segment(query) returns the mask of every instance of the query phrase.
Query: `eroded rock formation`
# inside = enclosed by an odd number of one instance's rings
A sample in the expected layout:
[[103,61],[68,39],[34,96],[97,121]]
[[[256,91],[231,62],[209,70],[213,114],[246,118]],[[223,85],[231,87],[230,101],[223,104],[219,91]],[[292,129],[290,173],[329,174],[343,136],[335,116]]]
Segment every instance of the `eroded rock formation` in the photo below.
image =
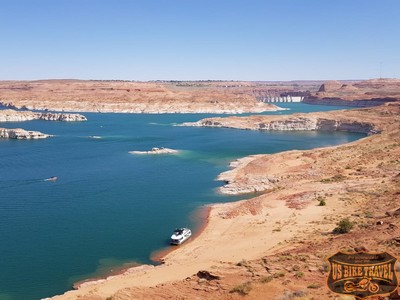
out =
[[400,79],[373,79],[357,82],[352,84],[348,83],[345,84],[338,81],[329,81],[321,85],[320,89],[316,92],[304,98],[303,102],[308,104],[331,105],[341,106],[368,107],[381,105],[388,102],[393,102],[400,101]]
[[18,111],[9,109],[7,110],[0,110],[0,122],[15,122],[35,120],[61,121],[68,121],[66,122],[75,121],[85,121],[87,120],[85,116],[78,114],[57,113],[45,112],[46,113],[27,111]]
[[187,126],[212,127],[220,127],[255,130],[271,130],[294,131],[344,131],[370,134],[378,132],[380,130],[375,127],[372,121],[360,121],[353,118],[346,111],[341,114],[326,114],[322,113],[310,115],[304,114],[297,114],[289,116],[261,116],[239,117],[217,118],[209,118],[201,120],[197,122],[181,124]]
[[19,128],[14,129],[0,128],[0,138],[7,139],[17,139],[21,140],[34,139],[42,139],[47,138],[52,136],[50,135],[46,134],[36,131],[29,131]]

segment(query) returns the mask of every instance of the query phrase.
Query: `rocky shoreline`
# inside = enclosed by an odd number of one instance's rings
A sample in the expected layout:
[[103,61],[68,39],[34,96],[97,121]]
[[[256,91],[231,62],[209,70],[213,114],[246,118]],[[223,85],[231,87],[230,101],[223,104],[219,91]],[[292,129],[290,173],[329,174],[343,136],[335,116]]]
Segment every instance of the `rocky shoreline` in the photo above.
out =
[[[73,300],[80,299],[135,299],[184,298],[190,295],[194,298],[242,299],[243,295],[233,292],[244,285],[249,287],[247,299],[263,299],[267,294],[272,300],[289,291],[288,299],[300,294],[317,299],[332,299],[332,295],[323,288],[327,279],[326,257],[340,250],[350,251],[360,245],[373,252],[390,251],[398,255],[399,218],[389,214],[385,216],[385,211],[396,209],[400,200],[399,169],[400,141],[399,136],[400,104],[389,104],[378,107],[356,110],[324,113],[324,118],[331,120],[361,120],[380,132],[348,144],[310,150],[296,150],[267,155],[254,155],[239,160],[231,165],[234,169],[222,174],[218,179],[228,181],[232,194],[260,192],[252,198],[236,202],[212,205],[207,225],[200,236],[165,256],[161,265],[111,277],[52,298]],[[339,235],[331,233],[342,218],[349,218],[355,225],[351,233]],[[243,118],[228,117],[229,122],[240,120],[240,129],[259,128],[254,122],[254,116]],[[314,112],[306,118],[314,116]]]
[[[317,299],[329,299],[333,296],[320,287],[326,284],[327,273],[325,260],[328,255],[340,250],[349,251],[357,246],[364,246],[372,252],[391,250],[398,256],[400,219],[384,212],[398,208],[399,201],[400,107],[399,103],[387,103],[378,107],[285,116],[261,116],[208,118],[185,126],[223,127],[250,130],[303,130],[344,131],[364,133],[367,137],[348,144],[304,151],[296,150],[281,153],[249,156],[231,163],[232,169],[221,174],[217,179],[226,182],[219,191],[226,194],[251,194],[253,198],[232,203],[213,204],[204,231],[196,238],[163,257],[163,264],[155,267],[146,267],[81,286],[76,290],[67,292],[52,299],[149,299],[186,297],[200,298],[239,299],[244,297],[234,291],[241,287],[248,286],[253,288],[246,297],[250,299],[276,298],[289,290],[288,299],[300,294]],[[396,81],[388,82],[393,87],[382,91],[381,87],[387,86],[388,81],[377,80],[351,85],[332,83],[320,88],[318,100],[347,106],[364,104],[362,98],[375,106],[375,99],[397,98]],[[189,101],[175,105],[172,98],[178,94],[169,93],[164,89],[155,90],[153,84],[151,90],[141,94],[145,100],[136,102],[147,113],[149,108],[156,109],[161,102],[167,102],[157,112],[164,112],[165,106],[179,110],[188,107],[198,109],[198,95]],[[84,111],[89,108],[121,110],[125,109],[126,102],[110,98],[112,103],[80,102],[73,99],[67,104],[73,106],[75,111]],[[62,110],[66,108],[61,102],[41,103],[32,98],[29,102],[17,101],[8,104],[18,107],[38,107],[56,107]],[[335,227],[345,217],[355,224],[354,232],[340,236],[332,234]],[[207,95],[199,106],[216,109],[217,98],[212,99]],[[115,94],[131,93],[136,91],[119,89]],[[94,90],[109,91],[108,87],[98,85]],[[238,102],[233,101],[230,106],[238,111]],[[153,102],[154,97],[161,96],[162,100]],[[26,90],[36,89],[28,84]],[[180,93],[181,100],[188,96]],[[53,90],[60,95],[62,91]],[[19,91],[22,87],[13,87]]]
[[[389,126],[390,122],[396,120],[394,111],[400,106],[392,103],[378,109],[370,108],[365,108],[356,110],[352,110],[321,112],[309,114],[297,114],[285,116],[253,116],[239,117],[235,116],[220,118],[208,118],[192,123],[187,123],[181,124],[187,126],[214,127],[219,127],[246,130],[258,130],[307,131],[342,131],[359,133],[363,133],[369,135],[374,135],[382,132],[385,127]],[[268,191],[281,188],[283,178],[282,174],[270,172],[255,175],[254,167],[249,172],[249,168],[256,160],[273,160],[274,155],[253,155],[236,160],[230,164],[231,170],[225,172],[219,175],[217,179],[226,183],[217,190],[223,194],[236,195]],[[286,154],[278,154],[281,156]]]
[[52,135],[45,134],[38,131],[30,131],[19,128],[14,129],[0,128],[0,138],[5,139],[16,139],[20,140],[37,139],[42,139],[50,137],[52,137]]
[[317,105],[339,106],[358,107],[370,107],[382,105],[389,102],[394,102],[398,101],[397,99],[388,97],[389,98],[383,98],[363,99],[350,101],[341,99],[339,98],[321,98],[310,96],[304,98],[302,102],[306,104]]
[[377,128],[372,121],[360,121],[351,116],[353,114],[346,111],[341,111],[337,113],[316,113],[312,115],[306,114],[296,114],[289,116],[260,116],[238,117],[216,118],[208,118],[195,122],[182,123],[181,126],[210,127],[219,127],[249,130],[263,130],[270,131],[274,130],[287,131],[343,131],[359,133],[371,134],[379,132],[379,128]]
[[6,110],[0,110],[0,122],[18,122],[36,120],[58,121],[71,122],[76,122],[87,121],[87,118],[85,116],[78,114],[62,113],[42,112],[20,111],[8,109]]
[[[87,120],[85,116],[78,114],[57,113],[47,112],[18,111],[9,109],[7,110],[0,110],[0,122],[19,122],[37,120],[55,121],[74,122],[79,122]],[[52,135],[47,134],[36,131],[31,131],[20,128],[16,128],[12,129],[8,128],[0,128],[0,139],[16,139],[20,140],[37,139],[42,139],[52,137]]]
[[[378,107],[344,111],[336,111],[284,116],[256,116],[217,118],[207,118],[184,126],[223,127],[247,130],[301,130],[344,131],[364,133],[370,136],[348,144],[305,151],[290,151],[269,155],[255,155],[246,157],[231,163],[232,169],[221,174],[217,179],[226,182],[218,191],[225,194],[254,194],[253,198],[237,202],[213,205],[204,231],[200,236],[165,256],[161,265],[154,267],[145,267],[80,286],[77,290],[68,292],[53,299],[130,299],[134,298],[155,299],[161,295],[166,298],[191,295],[200,298],[237,299],[232,291],[243,283],[253,286],[249,299],[259,299],[267,294],[271,296],[282,294],[282,287],[296,291],[300,288],[307,292],[310,282],[325,285],[327,275],[323,266],[326,256],[340,249],[348,249],[361,243],[373,252],[385,251],[394,236],[400,236],[400,224],[396,218],[389,216],[382,222],[383,215],[399,201],[399,158],[400,152],[399,128],[400,105],[396,103],[387,103]],[[337,223],[345,216],[357,224],[350,246],[348,239],[331,234]],[[319,299],[328,299],[332,297],[321,288],[308,293]],[[216,279],[204,279],[201,274],[214,274]],[[340,86],[340,93],[351,88]],[[299,266],[303,266],[307,272],[300,272]],[[125,105],[115,104],[116,109],[120,109]],[[151,107],[158,107],[153,102]],[[399,248],[394,248],[397,255]],[[323,93],[330,89],[325,87]]]

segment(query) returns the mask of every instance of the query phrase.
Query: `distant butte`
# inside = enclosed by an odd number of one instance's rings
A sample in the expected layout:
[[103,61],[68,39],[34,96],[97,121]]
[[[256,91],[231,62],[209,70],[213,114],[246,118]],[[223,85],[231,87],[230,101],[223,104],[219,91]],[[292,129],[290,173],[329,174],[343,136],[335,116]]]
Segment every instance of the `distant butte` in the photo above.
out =
[[309,104],[332,105],[340,105],[360,107],[367,107],[380,105],[389,102],[393,102],[400,101],[400,79],[372,79],[370,80],[361,81],[353,83],[334,81],[329,81],[321,85],[318,91],[306,97],[303,102]]

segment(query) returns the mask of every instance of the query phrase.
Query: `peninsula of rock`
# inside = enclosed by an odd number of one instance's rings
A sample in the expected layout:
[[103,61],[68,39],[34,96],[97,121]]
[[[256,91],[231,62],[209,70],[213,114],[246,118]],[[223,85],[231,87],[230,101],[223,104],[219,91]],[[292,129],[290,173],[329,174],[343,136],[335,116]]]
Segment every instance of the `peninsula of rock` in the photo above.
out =
[[37,139],[42,139],[47,138],[53,136],[36,131],[28,131],[20,128],[10,129],[4,128],[0,128],[0,138],[5,139],[16,139],[20,140]]
[[263,130],[267,131],[271,130],[292,131],[344,131],[371,134],[380,131],[374,124],[373,120],[375,117],[359,119],[358,112],[348,111],[338,111],[336,112],[321,112],[310,114],[301,113],[292,115],[278,116],[257,115],[242,117],[233,116],[223,118],[219,117],[213,118],[206,118],[196,122],[189,122],[181,124],[181,126],[214,127],[219,127],[249,130]]
[[0,122],[16,122],[36,120],[60,121],[72,122],[81,121],[85,121],[88,119],[84,116],[79,114],[61,113],[43,112],[21,111],[7,109],[5,110],[0,110]]

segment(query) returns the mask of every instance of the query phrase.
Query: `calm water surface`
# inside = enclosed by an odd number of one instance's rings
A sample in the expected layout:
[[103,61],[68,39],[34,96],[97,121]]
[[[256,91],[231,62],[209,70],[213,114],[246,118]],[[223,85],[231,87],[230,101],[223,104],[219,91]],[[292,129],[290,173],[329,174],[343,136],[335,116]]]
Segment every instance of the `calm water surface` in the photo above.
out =
[[[250,154],[271,153],[293,149],[306,149],[345,143],[359,138],[364,135],[343,133],[289,132],[262,132],[212,128],[178,127],[172,125],[179,122],[194,121],[213,115],[185,114],[158,115],[114,114],[101,114],[87,113],[88,121],[81,123],[35,121],[19,123],[2,123],[2,127],[37,130],[57,136],[45,140],[31,141],[0,140],[0,300],[37,299],[62,293],[71,288],[73,282],[107,272],[114,267],[130,262],[149,263],[149,257],[152,251],[168,246],[168,238],[175,227],[186,226],[196,229],[198,225],[192,213],[198,208],[209,203],[233,201],[239,198],[217,195],[214,189],[223,184],[214,180],[218,174],[227,170],[230,160]],[[161,146],[182,150],[179,155],[132,155],[127,151],[148,149]],[[296,112],[330,110],[339,108],[296,104],[283,104],[292,110],[270,114],[284,114]],[[58,182],[43,181],[52,176],[58,176]],[[96,139],[89,136],[101,136]]]

